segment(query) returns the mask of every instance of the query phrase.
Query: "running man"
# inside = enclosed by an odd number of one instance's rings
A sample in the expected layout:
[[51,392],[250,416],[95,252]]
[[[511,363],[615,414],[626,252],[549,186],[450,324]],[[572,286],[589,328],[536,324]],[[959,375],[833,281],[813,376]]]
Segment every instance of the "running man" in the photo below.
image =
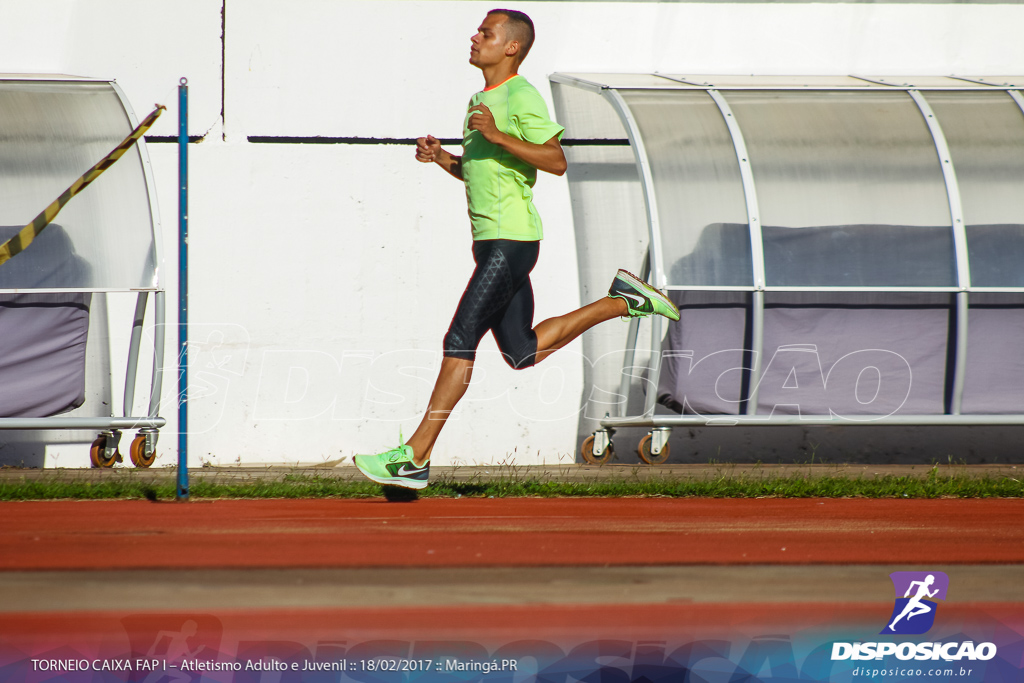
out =
[[548,319],[533,327],[534,299],[529,276],[538,259],[543,224],[531,200],[538,170],[562,176],[568,166],[559,141],[564,129],[549,118],[546,104],[538,91],[517,72],[535,40],[532,19],[519,11],[499,9],[490,11],[471,39],[469,63],[483,71],[485,89],[471,97],[464,124],[462,157],[448,153],[433,136],[417,139],[416,159],[423,163],[434,163],[465,184],[476,266],[444,339],[444,357],[426,412],[417,429],[406,443],[379,455],[355,455],[355,464],[365,476],[378,483],[422,490],[428,483],[430,454],[442,427],[470,384],[476,351],[482,337],[491,330],[506,362],[515,370],[531,367],[597,324],[617,317],[659,314],[678,321],[678,309],[664,294],[621,269],[615,277],[607,297],[562,316]]
[[911,582],[903,598],[907,598],[917,585],[917,592],[907,603],[902,611],[893,621],[888,627],[890,631],[894,631],[895,624],[905,617],[909,620],[914,616],[924,614],[933,610],[930,606],[922,603],[922,598],[926,597],[931,598],[939,592],[938,587],[933,591],[929,592],[928,588],[936,581],[934,575],[928,574],[924,581],[915,581]]
[[180,631],[159,631],[145,658],[152,660],[158,656],[158,649],[162,642],[166,640],[167,644],[161,657],[164,661],[172,664],[173,670],[153,671],[146,677],[143,683],[167,683],[168,679],[173,683],[178,681],[188,683],[192,681],[191,673],[177,669],[185,660],[195,658],[206,646],[201,644],[193,651],[189,649],[188,640],[196,635],[198,631],[198,624],[193,620],[189,619],[184,622]]

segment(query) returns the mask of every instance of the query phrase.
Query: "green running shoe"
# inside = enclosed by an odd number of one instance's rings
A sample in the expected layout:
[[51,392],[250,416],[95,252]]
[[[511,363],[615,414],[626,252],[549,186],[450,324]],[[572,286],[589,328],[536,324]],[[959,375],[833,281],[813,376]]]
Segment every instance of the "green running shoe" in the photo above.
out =
[[354,461],[358,469],[367,477],[377,483],[415,489],[423,489],[428,485],[429,475],[429,462],[422,466],[416,466],[413,462],[413,452],[410,446],[404,444],[392,450],[376,455],[354,455]]
[[627,271],[620,269],[614,279],[608,294],[609,297],[623,299],[627,304],[630,317],[646,316],[653,313],[664,316],[674,321],[678,321],[680,317],[678,307],[660,291],[636,277]]

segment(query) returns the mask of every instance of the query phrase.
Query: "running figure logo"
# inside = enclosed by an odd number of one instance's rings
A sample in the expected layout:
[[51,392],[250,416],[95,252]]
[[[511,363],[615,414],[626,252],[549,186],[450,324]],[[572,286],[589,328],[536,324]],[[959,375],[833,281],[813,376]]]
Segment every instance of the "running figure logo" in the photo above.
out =
[[881,634],[924,634],[932,628],[938,604],[929,598],[945,600],[949,582],[948,576],[944,572],[931,571],[929,572],[895,572],[890,575],[896,594],[895,604],[892,615],[888,624]]

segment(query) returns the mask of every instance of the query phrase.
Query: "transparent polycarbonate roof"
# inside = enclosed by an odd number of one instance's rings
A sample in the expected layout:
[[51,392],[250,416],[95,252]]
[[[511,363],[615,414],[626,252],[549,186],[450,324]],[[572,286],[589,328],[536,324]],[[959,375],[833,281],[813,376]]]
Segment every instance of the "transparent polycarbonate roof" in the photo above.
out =
[[616,253],[625,234],[631,251],[648,252],[653,280],[660,286],[679,289],[821,289],[950,291],[1024,289],[1024,100],[1015,88],[1024,86],[1024,76],[778,76],[560,73],[550,76],[558,121],[566,127],[570,188],[579,241],[593,255],[603,247]]
[[[123,140],[134,128],[128,106],[113,82],[90,80],[76,76],[0,76],[0,243],[13,236]],[[158,288],[154,210],[142,150],[136,145],[66,205],[29,247],[0,266],[0,290],[39,290],[58,289],[110,291]]]
[[817,87],[838,88],[856,88],[875,87],[879,85],[853,76],[805,76],[783,75],[762,76],[722,75],[664,74],[664,77],[703,87],[730,88],[744,88],[749,87],[766,88],[813,88]]
[[58,81],[81,82],[93,82],[102,81],[102,79],[90,78],[76,75],[58,74],[28,74],[0,73],[0,81]]
[[843,75],[716,75],[671,72],[641,73],[590,73],[566,72],[551,75],[553,81],[583,85],[589,84],[599,87],[617,89],[637,88],[676,89],[688,86],[702,88],[732,89],[736,88],[777,89],[799,88],[808,89],[860,89],[900,87],[954,89],[990,85],[994,87],[1024,87],[1024,77],[1000,76],[979,77],[969,76],[914,76],[869,74]]
[[569,82],[578,87],[597,89],[608,88],[618,89],[623,88],[660,88],[673,90],[680,89],[687,86],[668,78],[655,74],[630,74],[596,73],[591,74],[577,73],[560,73],[551,75],[552,81]]
[[1016,76],[958,76],[959,79],[974,83],[994,86],[995,87],[1001,87],[1024,88],[1024,76],[1018,75]]
[[961,78],[940,76],[896,76],[861,74],[856,77],[861,80],[889,87],[935,89],[947,89],[968,88],[979,85]]

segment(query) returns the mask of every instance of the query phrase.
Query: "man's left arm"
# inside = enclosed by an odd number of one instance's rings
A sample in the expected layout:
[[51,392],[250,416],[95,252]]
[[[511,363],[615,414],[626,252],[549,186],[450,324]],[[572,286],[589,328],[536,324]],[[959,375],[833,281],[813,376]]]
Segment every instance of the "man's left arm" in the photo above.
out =
[[560,176],[564,174],[567,168],[567,163],[557,135],[556,135],[540,145],[516,138],[497,129],[491,111],[483,104],[479,104],[469,110],[474,113],[469,117],[468,126],[469,130],[478,130],[485,139],[507,151],[526,163],[540,170]]

